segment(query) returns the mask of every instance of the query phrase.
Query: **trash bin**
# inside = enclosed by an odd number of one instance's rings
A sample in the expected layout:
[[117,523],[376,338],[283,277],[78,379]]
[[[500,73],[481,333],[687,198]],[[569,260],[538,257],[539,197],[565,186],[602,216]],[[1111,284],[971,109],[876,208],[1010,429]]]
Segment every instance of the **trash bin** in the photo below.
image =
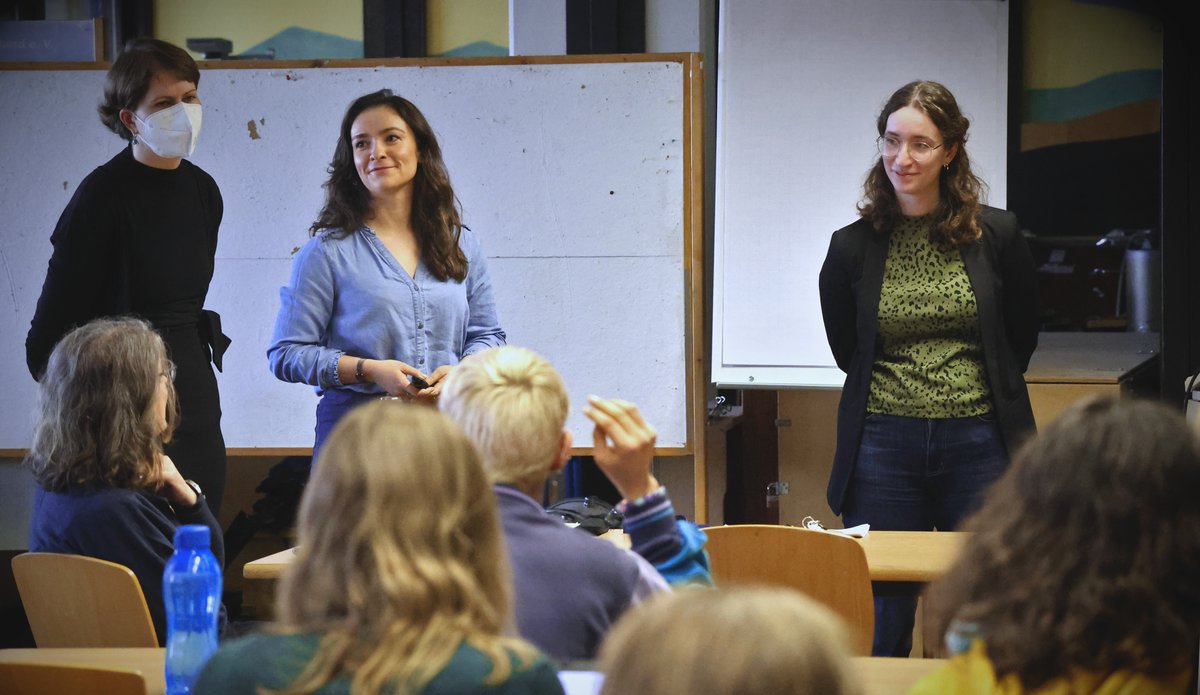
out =
[[1127,330],[1139,332],[1159,332],[1161,324],[1161,254],[1159,250],[1129,248],[1125,253],[1128,324]]

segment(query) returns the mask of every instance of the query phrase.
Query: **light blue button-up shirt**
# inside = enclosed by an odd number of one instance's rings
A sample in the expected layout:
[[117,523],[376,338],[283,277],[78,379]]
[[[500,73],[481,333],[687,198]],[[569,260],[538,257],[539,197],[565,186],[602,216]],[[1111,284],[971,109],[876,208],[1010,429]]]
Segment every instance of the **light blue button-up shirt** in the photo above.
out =
[[466,355],[505,343],[505,334],[499,323],[485,257],[473,232],[463,228],[459,243],[470,265],[464,281],[436,279],[422,261],[410,277],[369,227],[339,238],[328,230],[312,238],[295,254],[290,281],[280,292],[281,303],[267,355],[272,371],[279,380],[312,384],[319,395],[330,388],[347,388],[362,392],[382,392],[376,384],[342,385],[337,375],[337,359],[343,354],[372,359],[398,359],[428,374],[440,366],[457,364]]

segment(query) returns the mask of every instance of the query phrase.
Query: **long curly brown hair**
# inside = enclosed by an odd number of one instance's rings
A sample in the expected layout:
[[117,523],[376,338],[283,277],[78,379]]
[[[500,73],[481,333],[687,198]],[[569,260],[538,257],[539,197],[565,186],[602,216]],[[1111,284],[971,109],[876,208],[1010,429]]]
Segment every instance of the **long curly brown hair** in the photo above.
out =
[[328,173],[325,204],[310,228],[311,236],[328,229],[341,237],[363,228],[372,208],[371,197],[355,167],[351,138],[351,129],[356,118],[366,110],[380,106],[391,108],[407,125],[415,138],[419,154],[419,162],[413,183],[412,224],[424,263],[439,280],[451,278],[459,282],[466,277],[468,262],[458,243],[463,225],[457,202],[436,136],[422,112],[411,102],[385,88],[358,98],[348,107],[341,125],[339,137]]
[[[888,100],[877,117],[877,132],[883,136],[889,115],[902,108],[911,106],[927,115],[941,133],[945,149],[957,146],[957,153],[939,176],[939,203],[930,216],[930,239],[945,251],[976,241],[983,234],[976,220],[982,209],[981,197],[984,187],[982,180],[973,173],[966,147],[969,120],[963,115],[953,94],[942,84],[931,81],[914,81],[898,89]],[[894,188],[887,175],[881,156],[868,173],[863,186],[863,198],[857,206],[861,217],[869,219],[876,230],[882,232],[893,229],[901,219],[902,213]]]
[[1121,669],[1165,679],[1194,668],[1200,628],[1200,512],[1195,497],[1200,487],[1200,445],[1180,413],[1158,403],[1125,397],[1089,399],[1072,407],[1020,450],[1008,472],[993,486],[980,510],[964,526],[973,536],[950,572],[930,587],[933,627],[943,631],[954,622],[976,625],[998,679],[1015,673],[1027,692],[1076,670],[1104,675]]

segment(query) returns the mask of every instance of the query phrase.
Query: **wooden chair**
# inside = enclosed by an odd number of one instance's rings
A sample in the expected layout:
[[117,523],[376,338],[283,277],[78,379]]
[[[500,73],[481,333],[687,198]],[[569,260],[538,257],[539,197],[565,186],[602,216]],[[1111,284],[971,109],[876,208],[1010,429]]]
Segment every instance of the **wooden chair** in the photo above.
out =
[[718,586],[753,583],[789,587],[799,590],[825,605],[843,618],[847,625],[852,648],[862,655],[870,655],[874,628],[873,597],[868,566],[863,548],[853,539],[829,533],[786,526],[745,524],[708,527],[703,529],[708,538],[706,546],[713,576]]
[[23,648],[31,648],[36,647],[12,572],[11,563],[12,558],[27,551],[6,549],[0,551],[0,626],[5,626],[0,632],[0,649]]
[[78,555],[30,552],[15,556],[12,561],[13,572],[37,647],[159,647],[157,635],[140,584],[131,570],[120,564]]
[[0,691],[8,695],[60,695],[64,693],[107,695],[147,695],[146,681],[139,672],[94,666],[38,663],[0,662]]

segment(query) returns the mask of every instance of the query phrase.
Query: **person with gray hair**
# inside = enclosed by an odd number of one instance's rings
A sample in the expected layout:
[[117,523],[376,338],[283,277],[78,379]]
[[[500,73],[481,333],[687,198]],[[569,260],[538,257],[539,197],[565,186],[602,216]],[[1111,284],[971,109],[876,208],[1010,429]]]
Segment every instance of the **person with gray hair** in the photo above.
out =
[[571,456],[572,435],[565,427],[569,407],[567,391],[559,374],[544,358],[527,349],[508,346],[493,348],[469,356],[449,375],[438,407],[461,427],[479,450],[497,495],[514,580],[515,616],[520,634],[560,661],[592,659],[606,631],[628,607],[676,583],[712,584],[702,532],[689,522],[677,520],[668,496],[651,472],[656,432],[631,402],[591,397],[584,412],[594,423],[592,456],[623,497],[624,528],[631,540],[632,552],[567,526],[547,514],[539,502],[546,479],[564,466]]
[[37,482],[29,541],[29,551],[79,554],[118,563],[132,570],[141,585],[160,643],[165,643],[166,628],[162,589],[162,572],[172,553],[175,527],[185,524],[203,524],[210,528],[214,555],[224,565],[223,533],[196,484],[183,478],[170,457],[163,453],[163,444],[170,441],[179,417],[173,380],[175,372],[161,337],[144,321],[130,318],[96,319],[67,333],[52,351],[40,383],[33,440],[25,462]]

